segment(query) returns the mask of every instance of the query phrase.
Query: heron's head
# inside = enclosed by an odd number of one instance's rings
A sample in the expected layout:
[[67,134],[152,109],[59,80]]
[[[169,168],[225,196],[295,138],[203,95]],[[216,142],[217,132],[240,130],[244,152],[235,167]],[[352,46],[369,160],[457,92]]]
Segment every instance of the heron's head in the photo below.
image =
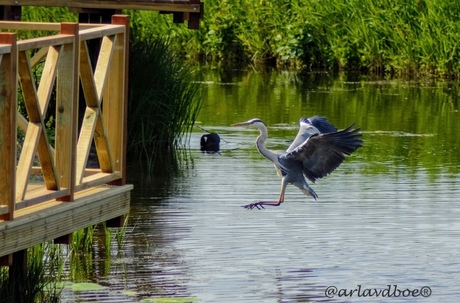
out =
[[265,127],[265,125],[263,121],[257,118],[256,118],[249,120],[245,122],[241,122],[230,125],[232,126],[243,126],[256,128]]

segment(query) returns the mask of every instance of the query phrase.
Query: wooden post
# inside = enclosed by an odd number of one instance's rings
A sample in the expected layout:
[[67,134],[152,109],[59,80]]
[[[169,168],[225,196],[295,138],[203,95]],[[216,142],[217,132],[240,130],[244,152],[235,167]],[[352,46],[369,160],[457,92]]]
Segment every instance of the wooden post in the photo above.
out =
[[54,239],[54,244],[65,244],[67,245],[71,243],[73,238],[72,233],[70,233]]
[[17,37],[15,33],[0,33],[0,44],[6,44],[11,46],[10,53],[2,54],[0,65],[0,160],[0,174],[3,180],[0,184],[0,204],[6,204],[8,207],[8,212],[5,214],[0,214],[0,219],[7,220],[14,220],[16,188],[16,117],[17,107],[16,103],[17,97],[17,69],[16,71],[18,53],[17,52]]
[[191,29],[198,29],[199,27],[199,22],[202,17],[203,17],[204,7],[204,3],[199,0],[191,0],[190,2],[193,4],[200,4],[200,12],[195,13],[193,12],[189,13],[188,20],[188,28]]
[[129,20],[128,16],[118,15],[112,16],[112,24],[125,25],[125,33],[117,35],[115,49],[113,54],[111,68],[104,94],[103,110],[104,120],[106,127],[110,147],[112,152],[114,164],[113,165],[115,171],[121,171],[122,178],[110,183],[114,185],[124,185],[126,182],[126,149],[127,141],[128,89],[128,75],[129,31]]
[[184,13],[180,12],[174,12],[173,15],[173,23],[183,23],[184,21]]
[[127,216],[123,215],[122,216],[116,217],[112,219],[106,221],[106,227],[117,228],[123,227]]
[[21,20],[22,11],[21,6],[14,6],[6,5],[0,7],[0,17],[2,17],[2,20],[19,21]]
[[77,143],[78,111],[79,49],[79,27],[78,23],[61,23],[61,34],[74,35],[73,43],[63,45],[62,54],[60,59],[57,73],[56,98],[56,127],[55,156],[56,168],[60,175],[60,184],[61,188],[68,188],[70,195],[58,199],[62,201],[73,201],[74,197],[76,181],[76,149]]
[[26,294],[27,294],[26,290],[27,286],[26,287],[27,275],[27,248],[13,253],[12,265],[9,268],[9,288],[12,293],[13,297],[17,303],[26,303]]
[[13,258],[13,254],[9,254],[7,255],[1,256],[0,259],[0,266],[11,266],[13,261],[12,262]]

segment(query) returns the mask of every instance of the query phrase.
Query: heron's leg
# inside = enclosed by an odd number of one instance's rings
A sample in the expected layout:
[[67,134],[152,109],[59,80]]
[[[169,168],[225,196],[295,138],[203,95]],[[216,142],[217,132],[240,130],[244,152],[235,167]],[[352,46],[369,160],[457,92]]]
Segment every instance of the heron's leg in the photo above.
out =
[[285,189],[286,189],[288,183],[285,179],[284,177],[282,178],[280,195],[278,201],[260,201],[243,206],[245,208],[251,210],[254,208],[260,209],[264,209],[264,206],[278,206],[282,203],[284,202]]

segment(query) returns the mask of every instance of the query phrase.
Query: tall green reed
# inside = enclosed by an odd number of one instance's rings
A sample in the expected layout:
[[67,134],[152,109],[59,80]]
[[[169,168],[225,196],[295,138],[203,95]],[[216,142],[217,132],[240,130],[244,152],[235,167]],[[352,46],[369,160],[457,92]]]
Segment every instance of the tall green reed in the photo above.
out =
[[184,138],[192,128],[201,106],[201,99],[198,94],[199,90],[199,85],[193,81],[192,71],[190,67],[177,59],[169,48],[169,43],[160,38],[144,37],[140,40],[135,37],[131,44],[130,55],[129,90],[128,144],[128,152],[146,158],[151,161],[161,154],[174,152],[175,148],[179,146]]
[[64,259],[62,258],[60,246],[54,245],[50,242],[47,242],[28,249],[27,254],[27,268],[24,276],[20,274],[10,278],[10,269],[7,267],[0,268],[0,303],[36,302],[41,302],[45,303],[52,302],[59,302],[60,294],[62,290],[56,282],[60,280],[62,276],[64,265]]
[[157,33],[162,36],[172,37],[172,48],[186,54],[189,58],[198,58],[220,63],[267,64],[298,66],[311,69],[356,70],[368,72],[418,76],[422,75],[451,76],[459,77],[460,67],[459,59],[460,25],[460,2],[447,0],[295,0],[287,2],[282,0],[261,1],[241,0],[206,0],[204,16],[198,31],[191,31],[182,26],[172,26],[170,16],[156,14],[142,15],[141,19],[146,23],[156,25]]
[[[59,302],[63,284],[59,283],[64,279],[69,279],[73,281],[86,281],[89,275],[93,273],[93,265],[95,240],[98,236],[102,241],[102,247],[106,257],[104,264],[108,271],[110,267],[110,259],[113,245],[118,249],[117,254],[121,254],[125,237],[127,230],[127,218],[123,227],[119,228],[115,231],[106,227],[104,223],[97,226],[92,226],[76,231],[72,235],[72,242],[68,245],[54,244],[52,241],[43,243],[27,249],[27,265],[24,277],[21,275],[10,278],[10,271],[8,267],[0,267],[0,303],[37,302],[43,303],[54,302]],[[67,262],[69,270],[65,270]]]

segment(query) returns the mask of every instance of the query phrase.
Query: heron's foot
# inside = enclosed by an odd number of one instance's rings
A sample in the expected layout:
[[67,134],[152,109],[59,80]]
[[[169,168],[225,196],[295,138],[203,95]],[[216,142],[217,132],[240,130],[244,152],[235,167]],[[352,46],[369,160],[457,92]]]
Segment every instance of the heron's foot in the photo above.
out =
[[309,188],[310,195],[316,200],[318,199],[318,195],[315,193],[313,189]]
[[305,193],[308,197],[308,195],[312,197],[316,200],[318,199],[318,196],[312,188],[307,185],[300,189]]
[[246,209],[251,210],[255,208],[259,209],[260,210],[266,208],[263,206],[278,206],[283,202],[281,201],[261,201],[253,203],[243,206]]

